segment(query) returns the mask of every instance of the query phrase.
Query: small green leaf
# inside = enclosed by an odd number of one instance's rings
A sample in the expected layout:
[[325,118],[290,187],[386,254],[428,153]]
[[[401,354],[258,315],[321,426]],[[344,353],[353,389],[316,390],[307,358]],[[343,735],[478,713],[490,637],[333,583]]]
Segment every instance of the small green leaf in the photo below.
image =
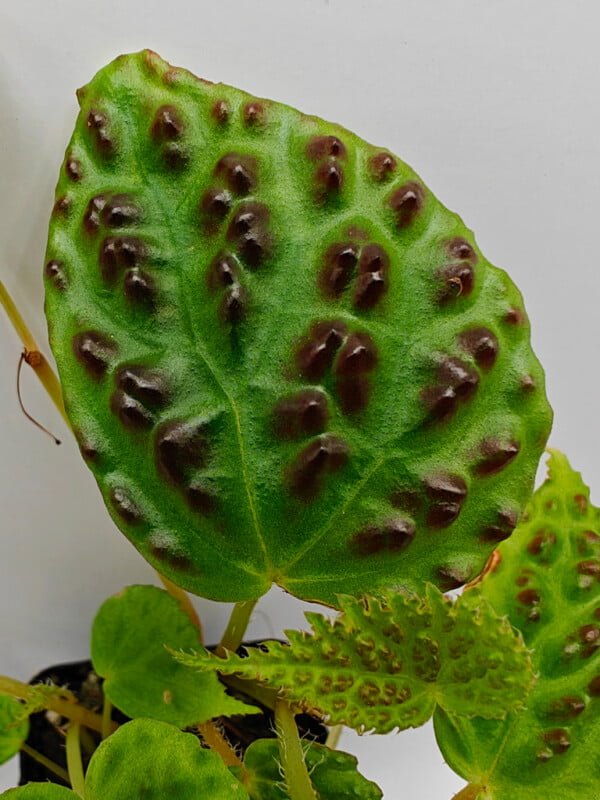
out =
[[600,795],[600,511],[590,504],[589,492],[578,473],[574,472],[563,454],[551,452],[548,479],[535,494],[521,522],[510,539],[499,546],[497,558],[478,589],[466,594],[485,598],[523,632],[526,643],[532,648],[534,667],[539,676],[526,708],[501,722],[477,719],[462,719],[438,709],[435,716],[436,735],[446,761],[459,774],[484,790],[489,800],[596,800]]
[[431,584],[424,599],[413,595],[387,593],[378,598],[355,599],[344,595],[338,598],[343,613],[333,622],[318,614],[306,614],[314,633],[286,631],[291,645],[269,642],[266,651],[253,650],[246,659],[230,654],[225,661],[206,653],[173,655],[182,663],[205,670],[210,669],[259,681],[281,688],[287,697],[301,707],[320,713],[331,723],[347,725],[360,731],[371,730],[381,733],[422,725],[431,717],[436,704],[456,713],[501,718],[510,710],[521,707],[533,681],[529,654],[522,641],[507,621],[496,616],[487,603],[470,595],[451,603]]
[[249,800],[247,793],[239,781],[231,774],[217,754],[202,747],[196,737],[165,723],[147,719],[139,719],[125,724],[101,744],[92,758],[86,775],[85,800],[174,800]]
[[[332,750],[320,744],[312,744],[306,748],[305,759],[314,786],[320,800],[380,800],[382,793],[377,785],[363,777],[358,771],[356,758],[350,754]],[[252,743],[247,750],[244,759],[244,770],[232,767],[232,772],[240,777],[252,800],[290,800],[282,779],[279,758],[279,746],[276,739],[261,739]]]
[[50,783],[29,783],[24,786],[7,790],[0,795],[0,799],[5,800],[78,800],[78,796],[73,791],[58,785]]
[[0,695],[0,764],[3,764],[15,756],[19,751],[21,746],[28,736],[29,726],[28,718],[23,718],[23,705],[12,697],[5,695]]
[[95,671],[105,679],[104,690],[112,703],[130,717],[148,717],[170,723],[182,728],[222,715],[257,713],[255,708],[229,696],[215,674],[194,675],[171,658],[164,645],[180,648],[198,647],[198,631],[181,609],[176,600],[163,590],[152,586],[132,586],[104,602],[93,623],[91,653]]

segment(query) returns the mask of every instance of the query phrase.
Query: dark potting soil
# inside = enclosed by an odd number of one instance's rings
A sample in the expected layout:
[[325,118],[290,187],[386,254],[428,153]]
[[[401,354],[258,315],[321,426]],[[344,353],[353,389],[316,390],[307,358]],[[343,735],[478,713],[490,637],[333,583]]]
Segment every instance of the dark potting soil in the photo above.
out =
[[[91,661],[87,660],[50,667],[37,674],[29,683],[49,682],[70,689],[86,707],[96,711],[101,710],[103,704],[102,681],[93,670]],[[275,738],[275,726],[273,712],[256,700],[241,692],[228,689],[231,694],[262,709],[262,713],[245,716],[220,717],[216,721],[237,751],[243,754],[248,746],[258,738]],[[61,726],[67,721],[52,712],[40,712],[31,716],[27,745],[45,756],[56,764],[66,769],[65,738]],[[68,786],[64,781],[25,753],[20,752],[20,786],[32,781],[47,781]],[[296,718],[301,736],[311,741],[326,743],[327,729],[319,720],[307,714],[300,714]],[[127,722],[129,718],[113,707],[112,719],[119,724]],[[85,769],[91,756],[86,750],[84,737],[82,743],[82,754]],[[99,734],[85,729],[96,747],[100,741]],[[246,646],[258,646],[260,642],[248,642]]]

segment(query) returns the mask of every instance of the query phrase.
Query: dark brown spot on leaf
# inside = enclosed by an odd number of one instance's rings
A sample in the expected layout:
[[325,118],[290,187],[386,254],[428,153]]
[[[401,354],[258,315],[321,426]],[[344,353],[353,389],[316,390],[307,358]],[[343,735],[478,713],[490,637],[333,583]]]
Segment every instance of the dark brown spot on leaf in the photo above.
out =
[[68,177],[74,182],[78,182],[82,179],[83,175],[82,166],[80,161],[72,156],[68,156],[65,162],[65,170]]
[[536,557],[542,554],[547,555],[548,551],[556,544],[556,535],[552,532],[544,530],[540,530],[533,537],[528,544],[527,549],[530,554]]
[[565,719],[573,719],[579,716],[585,709],[585,701],[580,697],[572,695],[562,697],[551,705],[549,712],[550,717]]
[[507,509],[498,512],[496,523],[485,528],[481,536],[484,541],[493,542],[500,542],[510,537],[516,526],[518,521],[518,513],[513,510]]
[[341,140],[334,136],[319,136],[311,138],[307,145],[307,155],[310,160],[315,161],[319,161],[329,158],[345,158],[346,154],[346,149]]
[[496,360],[498,352],[498,340],[494,333],[485,327],[480,327],[469,330],[462,333],[459,338],[462,348],[467,352],[471,354],[478,365],[485,369],[490,369],[494,364]]
[[324,201],[338,194],[341,190],[344,180],[344,175],[342,167],[335,159],[321,163],[316,169],[315,174],[316,196],[319,201]]
[[248,126],[259,126],[265,124],[265,109],[263,104],[257,101],[253,101],[246,104],[243,109],[243,115],[244,123]]
[[53,215],[67,216],[71,208],[72,202],[68,196],[65,195],[58,198],[55,203],[53,209]]
[[144,404],[119,389],[112,394],[111,401],[111,409],[125,427],[133,429],[146,430],[151,428],[154,423],[154,418],[152,413]]
[[473,263],[477,263],[477,256],[471,245],[462,237],[457,237],[447,242],[447,251],[449,256],[464,261],[469,261]]
[[368,405],[371,392],[371,384],[365,376],[359,375],[357,376],[341,377],[336,380],[336,391],[338,395],[340,408],[344,415],[351,415],[364,410]]
[[220,312],[222,320],[227,323],[234,324],[239,322],[245,317],[247,305],[247,292],[240,284],[236,283],[226,289],[221,303]]
[[533,606],[539,604],[541,599],[539,593],[536,589],[530,588],[522,591],[517,594],[517,598],[520,603],[526,606]]
[[328,248],[325,258],[325,265],[320,274],[320,284],[325,296],[332,298],[340,298],[352,279],[355,268],[358,262],[358,248],[353,243],[343,244],[333,244]]
[[469,296],[472,292],[474,281],[474,274],[473,267],[468,263],[457,263],[448,265],[439,270],[438,275],[442,285],[438,295],[438,302],[443,305],[461,296]]
[[[230,210],[232,201],[230,193],[226,190],[213,188],[206,191],[201,199],[200,206],[201,213],[204,218],[208,217],[210,220],[221,221],[226,217]],[[210,233],[215,232],[209,227]]]
[[63,262],[56,260],[51,260],[47,262],[44,270],[46,278],[54,284],[56,288],[62,291],[66,289],[67,283],[66,277],[65,275]]
[[524,312],[520,309],[513,307],[507,311],[504,317],[505,322],[511,325],[521,325],[525,321],[525,317]]
[[598,675],[589,683],[588,688],[588,693],[593,697],[600,697],[600,675]]
[[364,332],[357,332],[348,336],[345,343],[336,360],[335,367],[336,375],[340,377],[353,377],[365,374],[373,370],[377,363],[377,349],[370,335]]
[[469,581],[469,576],[465,571],[457,567],[447,565],[437,569],[437,585],[444,591],[450,591],[459,588]]
[[579,638],[582,643],[592,643],[597,642],[600,638],[600,629],[598,626],[591,624],[583,626],[579,628]]
[[313,499],[321,487],[322,481],[327,474],[335,472],[341,469],[347,461],[348,453],[348,447],[342,439],[331,434],[324,434],[303,449],[296,458],[290,471],[290,487],[293,493],[299,498],[307,501]]
[[141,239],[134,237],[108,237],[103,240],[100,252],[100,266],[103,279],[108,283],[113,283],[121,270],[137,267],[147,258],[147,248]]
[[235,285],[238,281],[238,269],[236,263],[232,257],[226,254],[219,254],[212,263],[208,272],[208,283],[211,289],[219,289]]
[[185,484],[188,473],[192,470],[205,466],[209,451],[209,444],[204,424],[195,422],[181,421],[162,423],[157,431],[155,443],[157,463],[160,470],[174,483],[180,485]]
[[589,576],[594,577],[600,580],[600,559],[592,559],[585,561],[579,562],[577,565],[577,570],[580,574]]
[[159,108],[156,113],[152,124],[151,131],[152,138],[158,143],[162,143],[179,139],[183,133],[184,125],[182,120],[178,112],[173,106],[166,105]]
[[173,569],[184,572],[194,572],[191,560],[184,554],[172,547],[166,546],[156,543],[150,545],[150,551],[153,556],[160,561],[167,564]]
[[477,388],[479,381],[479,377],[476,371],[464,362],[457,358],[447,357],[440,364],[438,370],[438,379],[441,384],[445,384],[453,388],[457,396],[463,400],[470,398]]
[[545,742],[555,755],[560,755],[565,753],[570,748],[571,744],[568,734],[568,731],[564,729],[554,729],[544,733],[543,737]]
[[426,519],[428,526],[436,528],[443,528],[452,524],[460,514],[461,508],[467,494],[467,487],[465,482],[460,476],[443,474],[428,477],[424,481],[426,492],[431,502]]
[[213,105],[212,112],[213,118],[220,124],[225,124],[229,120],[230,114],[230,108],[228,103],[224,100],[219,100]]
[[457,519],[461,510],[461,505],[456,502],[450,502],[445,501],[441,502],[437,502],[431,505],[427,513],[426,521],[428,526],[434,528],[443,528],[447,527]]
[[154,408],[163,408],[169,403],[170,395],[167,379],[161,371],[142,366],[132,365],[120,369],[116,375],[116,381],[119,388],[145,405]]
[[255,188],[257,177],[257,167],[256,158],[249,156],[245,156],[232,152],[222,157],[217,164],[214,171],[215,175],[225,180],[230,189],[234,194],[245,195]]
[[140,522],[142,518],[141,512],[137,505],[133,502],[127,493],[122,488],[116,487],[111,490],[110,495],[110,499],[113,507],[122,519],[129,524],[134,525]]
[[83,220],[84,230],[91,235],[97,233],[101,223],[101,219],[100,214],[106,203],[106,199],[104,195],[98,195],[91,198],[84,213]]
[[117,353],[117,346],[112,340],[100,333],[95,331],[85,331],[76,335],[73,340],[73,348],[74,354],[90,375],[96,379],[103,377],[107,370],[111,361]]
[[323,392],[313,389],[308,389],[284,398],[277,403],[274,410],[274,428],[277,435],[284,439],[296,439],[322,432],[327,425],[328,417],[327,399]]
[[476,473],[480,476],[486,476],[498,473],[509,465],[516,457],[520,450],[520,446],[516,441],[512,441],[504,443],[496,439],[487,439],[482,443],[481,448],[482,457],[477,464],[475,468]]
[[389,153],[383,151],[369,158],[369,168],[372,178],[380,183],[388,179],[395,171],[397,167],[396,159]]
[[422,208],[424,201],[424,192],[421,185],[413,181],[408,183],[397,189],[391,194],[388,200],[388,205],[394,213],[396,221],[396,227],[402,229],[410,225]]
[[162,150],[162,157],[165,167],[173,172],[177,172],[186,169],[190,161],[190,154],[187,148],[176,142],[170,142],[165,144]]
[[186,491],[186,498],[191,508],[206,517],[215,511],[217,503],[217,498],[213,490],[201,483],[193,483]]
[[87,126],[91,133],[97,149],[103,157],[108,158],[114,155],[115,149],[114,143],[109,133],[109,125],[106,115],[101,112],[94,110],[90,110],[87,119]]
[[251,267],[259,267],[271,253],[273,241],[268,227],[269,217],[269,211],[265,205],[257,202],[242,203],[232,219],[227,232],[227,239],[236,243],[241,258]]
[[141,216],[140,209],[129,195],[123,194],[116,194],[100,209],[102,212],[102,220],[106,226],[113,228],[122,227],[134,224],[138,222]]
[[411,520],[403,519],[393,519],[381,525],[369,526],[354,535],[351,541],[352,550],[360,557],[386,552],[399,552],[409,545],[415,534],[415,525]]
[[322,322],[317,322],[312,325],[308,336],[296,353],[296,363],[301,374],[310,381],[315,381],[321,379],[332,365],[336,353],[343,341],[347,330],[345,323],[337,320]]
[[146,306],[153,306],[156,294],[156,287],[153,279],[149,274],[138,267],[134,267],[126,272],[124,283],[124,289],[127,300],[133,303]]

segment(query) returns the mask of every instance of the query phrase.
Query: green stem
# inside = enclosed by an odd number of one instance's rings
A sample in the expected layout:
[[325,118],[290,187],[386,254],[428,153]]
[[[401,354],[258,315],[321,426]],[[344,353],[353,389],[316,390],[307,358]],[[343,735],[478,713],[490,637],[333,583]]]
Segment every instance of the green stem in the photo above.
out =
[[66,757],[70,783],[74,792],[83,798],[85,789],[85,779],[81,753],[80,738],[80,725],[77,723],[71,723],[68,729],[66,737]]
[[111,735],[112,715],[112,711],[113,707],[112,703],[106,695],[105,693],[103,700],[101,734],[103,740],[107,738]]
[[70,783],[69,773],[65,769],[49,759],[41,753],[36,750],[25,743],[21,744],[21,750],[28,756],[58,777],[66,783]]
[[471,784],[469,784],[456,794],[451,800],[476,800],[482,790],[482,787]]
[[[102,718],[97,714],[72,701],[54,696],[49,696],[46,700],[46,709],[52,710],[74,722],[101,733],[102,729]],[[0,694],[6,694],[20,699],[27,700],[35,692],[35,688],[29,685],[8,677],[0,676]],[[111,721],[111,731],[117,730],[118,725]]]
[[216,726],[214,722],[208,722],[197,725],[197,729],[201,735],[203,740],[209,747],[220,755],[226,766],[244,767],[242,762],[233,748]]
[[33,336],[4,284],[0,280],[0,304],[4,309],[23,345],[25,360],[34,371],[47,393],[66,423],[70,426],[64,406],[61,387],[58,377],[39,348]]
[[280,756],[285,778],[285,784],[291,800],[317,800],[317,796],[311,782],[305,761],[301,742],[292,709],[284,700],[278,700],[275,709],[275,720],[279,743]]
[[242,601],[235,604],[225,631],[220,642],[215,651],[216,655],[222,658],[226,656],[227,652],[236,652],[242,641],[250,620],[251,615],[258,601],[252,600],[250,601]]
[[197,629],[200,642],[203,643],[203,634],[202,625],[199,616],[194,607],[188,594],[182,589],[161,573],[157,572],[158,576],[168,593],[175,598],[184,612],[188,617],[192,623]]

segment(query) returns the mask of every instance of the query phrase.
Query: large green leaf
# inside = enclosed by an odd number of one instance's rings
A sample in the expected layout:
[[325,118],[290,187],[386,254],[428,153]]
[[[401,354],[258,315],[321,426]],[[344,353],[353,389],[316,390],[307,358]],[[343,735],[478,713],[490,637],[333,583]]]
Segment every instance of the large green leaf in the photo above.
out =
[[18,753],[22,744],[28,736],[29,727],[28,718],[23,719],[22,712],[22,704],[12,697],[0,694],[0,764],[5,763]]
[[[375,783],[369,781],[358,772],[356,758],[350,754],[332,750],[322,745],[312,744],[306,748],[305,759],[315,789],[319,800],[380,800],[382,793]],[[254,741],[247,750],[244,759],[244,769],[233,768],[242,781],[250,796],[250,800],[290,800],[282,777],[279,759],[279,743],[271,738]]]
[[495,542],[509,535],[528,496],[551,422],[542,372],[530,348],[529,326],[519,293],[505,273],[487,262],[462,220],[445,208],[403,161],[338,126],[227,86],[209,84],[147,52],[117,58],[78,93],[81,112],[61,170],[50,227],[45,274],[49,330],[73,427],[115,522],[155,567],[189,590],[220,601],[257,598],[275,582],[296,595],[333,604],[339,592],[356,594],[401,586],[416,589],[428,580],[444,588],[459,586],[479,572]]
[[78,800],[79,796],[70,790],[52,783],[29,783],[24,786],[8,790],[0,795],[0,798],[7,800]]
[[438,710],[435,717],[437,739],[448,763],[482,792],[486,800],[594,800],[600,799],[600,511],[590,504],[589,491],[561,453],[553,452],[549,464],[549,478],[533,497],[524,519],[509,542],[503,543],[478,592],[522,631],[526,642],[533,650],[534,666],[539,676],[526,710],[511,714],[504,722],[461,719]]
[[530,658],[522,640],[505,619],[499,618],[485,601],[471,593],[451,604],[430,584],[426,598],[389,593],[380,598],[355,599],[347,596],[339,598],[342,614],[333,621],[312,612],[306,615],[313,633],[286,631],[290,645],[269,641],[264,651],[252,649],[245,659],[230,653],[225,661],[205,651],[193,654],[173,653],[179,661],[193,667],[260,681],[281,689],[288,698],[309,711],[316,711],[332,723],[380,733],[422,725],[431,717],[436,705],[462,715],[501,718],[510,710],[521,707],[533,681]]
[[146,719],[128,722],[102,743],[93,756],[86,775],[85,800],[170,800],[249,800],[247,793],[241,784],[229,771],[216,753],[202,748],[197,738],[165,723]]
[[229,696],[215,674],[195,675],[171,658],[163,645],[181,648],[198,647],[198,632],[175,599],[166,592],[154,586],[132,586],[104,602],[93,623],[91,650],[95,671],[104,679],[104,692],[117,707],[130,717],[148,717],[168,722],[183,728],[223,715],[258,713],[257,709]]

